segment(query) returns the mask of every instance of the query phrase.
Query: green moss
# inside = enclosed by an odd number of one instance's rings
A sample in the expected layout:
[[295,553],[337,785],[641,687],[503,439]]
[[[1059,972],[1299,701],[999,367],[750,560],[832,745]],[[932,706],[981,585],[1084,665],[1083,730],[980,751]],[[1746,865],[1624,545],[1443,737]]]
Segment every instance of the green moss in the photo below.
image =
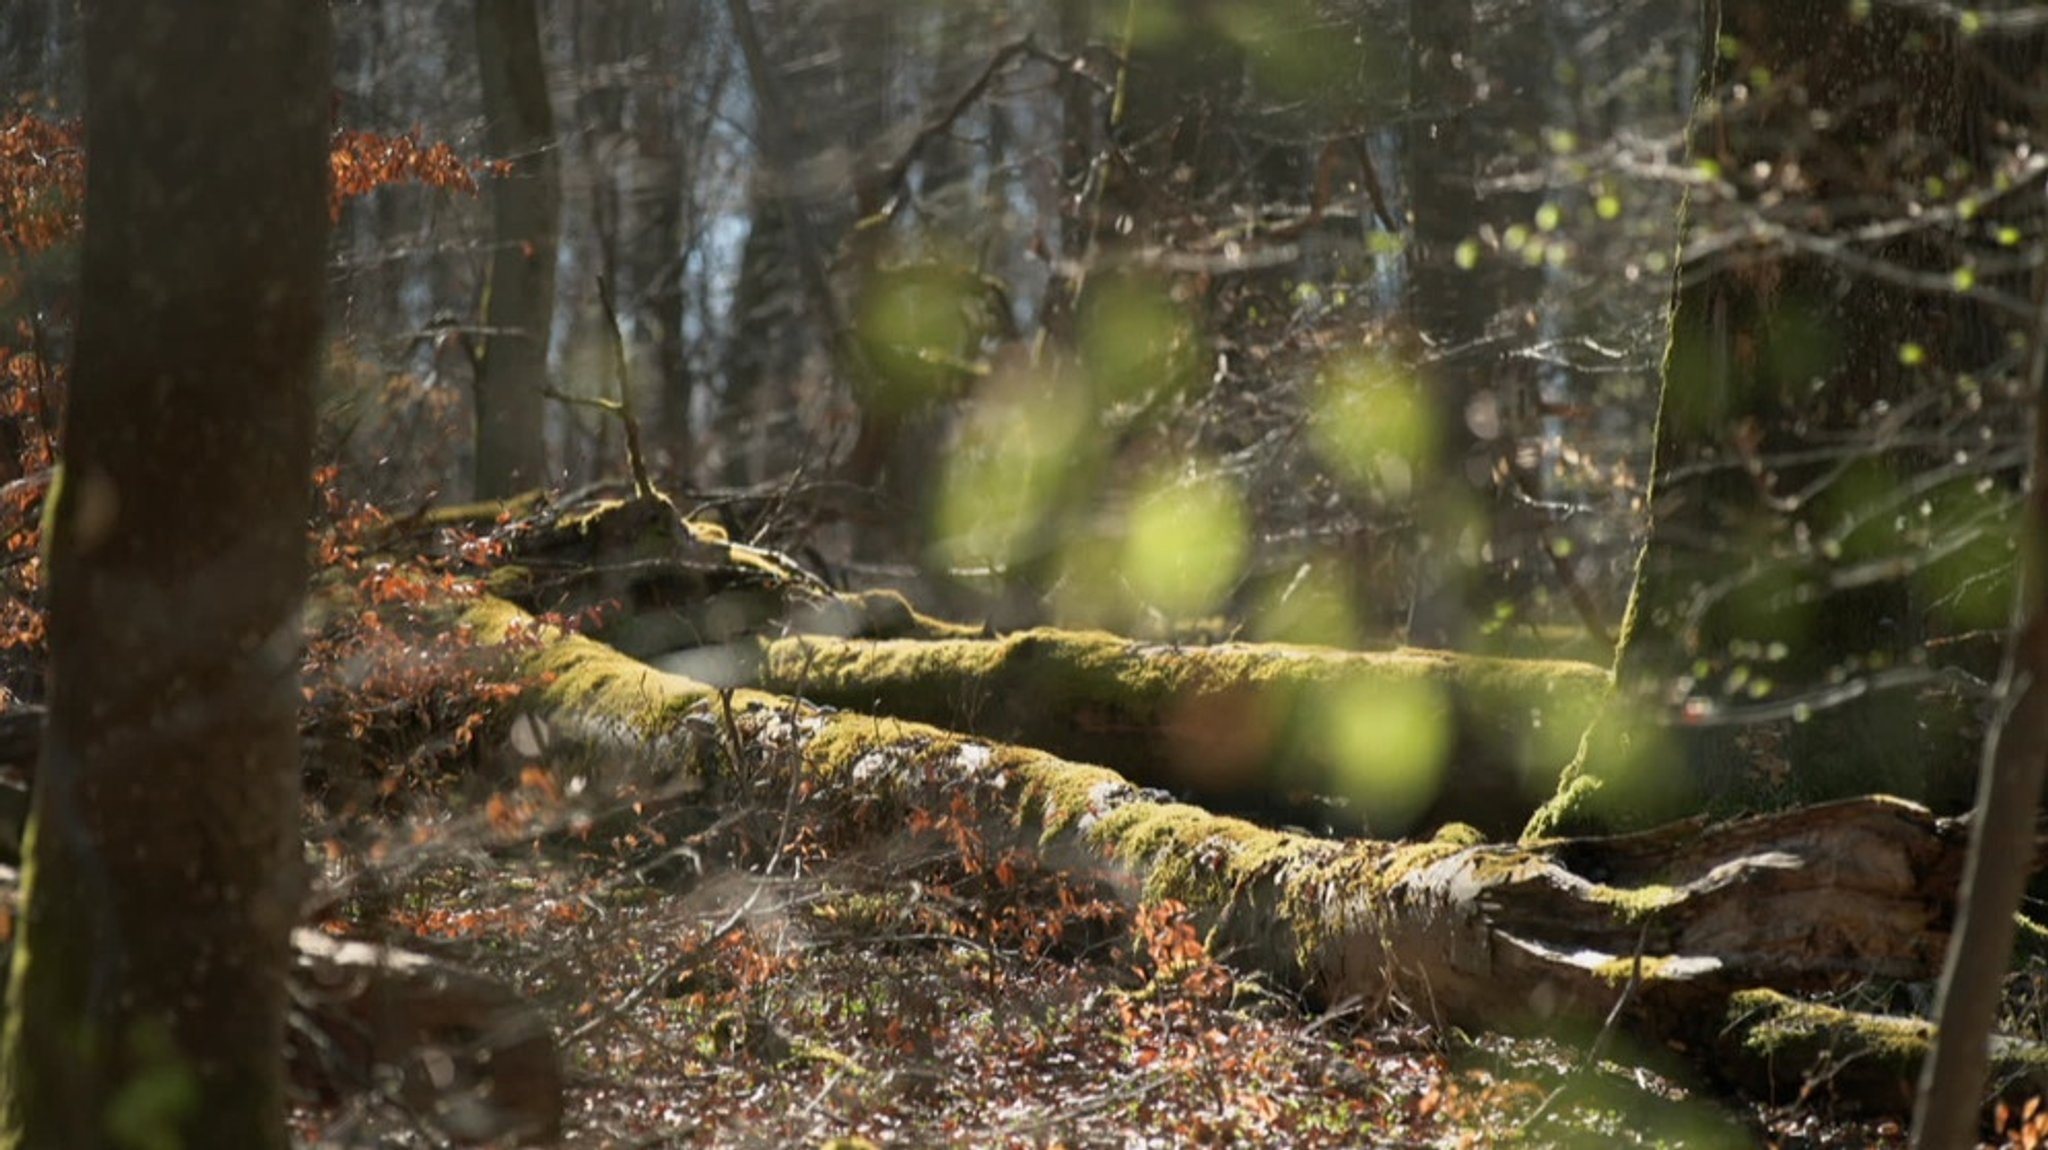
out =
[[729,534],[723,525],[713,522],[697,519],[685,519],[684,528],[692,540],[702,543],[723,545],[731,542]]
[[1090,830],[1088,839],[1137,864],[1145,877],[1144,893],[1148,902],[1176,899],[1196,908],[1217,908],[1232,899],[1251,882],[1273,879],[1278,870],[1301,846],[1314,840],[1272,831],[1241,820],[1219,817],[1199,808],[1171,803],[1134,802],[1122,806]]
[[1615,887],[1595,884],[1585,892],[1589,900],[1613,909],[1623,922],[1637,922],[1682,900],[1683,895],[1677,888],[1654,884],[1637,887]]
[[1452,857],[1471,851],[1474,865],[1482,871],[1489,871],[1497,865],[1495,860],[1519,859],[1521,855],[1476,849],[1456,842],[1438,839],[1416,843],[1402,843],[1388,844],[1386,853],[1375,873],[1369,876],[1366,889],[1377,894],[1392,890],[1415,873]]
[[1593,975],[1612,985],[1622,985],[1638,978],[1645,984],[1657,981],[1676,960],[1670,956],[1643,955],[1640,959],[1633,955],[1611,958],[1594,968]]
[[1040,822],[1045,840],[1077,831],[1080,820],[1089,814],[1095,805],[1095,796],[1110,788],[1122,788],[1131,785],[1123,777],[1105,769],[1065,763],[1030,749],[1005,746],[998,749],[995,764],[998,770],[1015,773],[1021,781],[1023,797],[1022,814]]
[[[1549,794],[1607,686],[1605,669],[1571,662],[1497,659],[1432,651],[1348,652],[1324,648],[1232,643],[1203,648],[1148,644],[1101,632],[1038,629],[996,639],[850,640],[808,636],[769,644],[763,686],[840,706],[882,713],[1045,749],[1070,760],[1111,763],[1137,781],[1197,795],[1207,805],[1287,820],[1325,817],[1263,806],[1288,793],[1342,796],[1352,801],[1364,823],[1383,834],[1399,834],[1428,810],[1506,835],[1520,829],[1530,809]],[[1386,740],[1333,721],[1390,696],[1404,700],[1389,719],[1417,728]],[[1435,749],[1418,767],[1400,749],[1418,745]],[[1431,774],[1457,771],[1455,783]],[[1399,790],[1419,770],[1420,782]]]
[[2024,914],[2015,914],[2016,925],[2014,951],[2015,965],[2031,962],[2039,963],[2048,958],[2048,928]]
[[503,600],[485,596],[468,605],[461,614],[462,621],[473,628],[481,642],[510,643],[521,653],[521,681],[540,684],[535,700],[542,710],[562,710],[618,724],[623,731],[648,739],[675,734],[688,710],[715,694],[712,688],[694,680],[658,671],[597,642],[536,623],[529,615]]
[[586,534],[593,528],[614,517],[620,511],[628,506],[628,501],[623,499],[609,499],[596,501],[561,516],[556,524],[563,530]]
[[804,742],[804,766],[809,775],[827,781],[848,778],[864,756],[879,751],[889,756],[899,765],[930,761],[955,754],[965,741],[956,735],[920,725],[898,723],[844,712],[827,716]]
[[1481,831],[1469,824],[1460,822],[1452,822],[1439,827],[1432,837],[1432,842],[1460,847],[1478,846],[1487,840]]
[[1583,772],[1578,761],[1567,767],[1556,793],[1539,807],[1525,826],[1520,840],[1526,843],[1567,836],[1582,827],[1598,829],[1598,797],[1602,787],[1601,780]]
[[531,594],[533,587],[533,581],[530,569],[520,565],[504,565],[490,569],[485,581],[485,587],[491,595],[507,599],[516,599]]
[[438,507],[428,511],[424,518],[424,525],[434,527],[496,523],[504,520],[524,518],[538,509],[545,499],[545,492],[534,490],[513,497]]
[[1754,1054],[1769,1057],[1793,1051],[1802,1044],[1845,1034],[1855,1035],[1863,1051],[1902,1063],[1916,1063],[1928,1053],[1933,1035],[1932,1024],[1919,1019],[1851,1013],[1837,1008],[1797,1000],[1775,990],[1757,989],[1739,992],[1729,998],[1728,1017],[1744,1034],[1744,1046]]

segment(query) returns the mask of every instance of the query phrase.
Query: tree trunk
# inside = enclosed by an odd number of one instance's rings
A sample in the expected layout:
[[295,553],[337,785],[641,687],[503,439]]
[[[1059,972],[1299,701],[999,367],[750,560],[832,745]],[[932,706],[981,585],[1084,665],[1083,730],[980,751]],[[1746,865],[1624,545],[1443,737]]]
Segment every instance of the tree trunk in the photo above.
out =
[[1417,120],[1404,134],[1412,233],[1408,249],[1411,319],[1430,347],[1421,385],[1429,396],[1435,434],[1427,456],[1434,460],[1435,479],[1419,488],[1418,571],[1408,629],[1410,643],[1451,649],[1462,645],[1473,628],[1480,550],[1487,541],[1486,515],[1492,498],[1489,466],[1478,454],[1482,445],[1467,427],[1466,407],[1478,392],[1483,365],[1477,356],[1493,307],[1472,271],[1458,266],[1457,251],[1475,235],[1479,224],[1473,81],[1474,14],[1470,0],[1412,0],[1409,9],[1411,100]]
[[91,139],[80,329],[51,541],[51,724],[37,783],[0,1081],[0,1143],[23,1147],[286,1146],[282,1066],[287,948],[300,893],[296,757],[300,607],[305,585],[312,377],[319,348],[327,224],[328,14],[320,4],[215,4],[181,8],[174,20],[147,0],[107,0],[88,7],[88,132]]
[[1394,837],[1431,831],[1445,822],[1467,822],[1492,838],[1512,837],[1546,794],[1605,690],[1606,675],[1588,664],[1488,658],[1433,651],[1350,652],[1267,644],[1172,647],[1103,634],[1046,628],[996,638],[843,639],[803,634],[767,644],[758,682],[767,689],[850,709],[875,709],[978,736],[1033,746],[1074,760],[1112,764],[1132,779],[1218,810],[1346,833]]
[[[686,91],[672,90],[654,77],[638,77],[627,94],[625,115],[634,144],[621,176],[622,232],[629,240],[621,262],[628,310],[636,314],[641,346],[653,344],[646,357],[653,378],[644,380],[634,402],[654,412],[659,444],[649,450],[665,462],[661,469],[688,484],[696,461],[691,441],[695,387],[686,353],[685,325],[685,165],[680,146],[686,118],[677,113]],[[628,34],[643,52],[653,47],[658,58],[679,55],[664,6],[631,5],[626,14]]]
[[[1590,737],[1559,798],[1531,831],[1638,826],[1684,811],[1750,809],[1873,791],[1954,801],[1928,792],[1924,717],[1907,692],[1886,689],[1877,672],[1925,665],[1927,634],[1943,627],[1932,586],[1948,523],[1988,530],[1986,548],[1967,553],[1971,572],[2004,565],[2002,494],[1979,481],[2014,468],[2009,452],[1958,450],[1982,429],[1988,443],[2009,417],[2004,400],[2013,373],[2001,364],[2013,318],[2009,278],[1957,288],[1953,269],[1974,263],[1976,237],[1937,228],[1878,227],[1911,217],[1920,189],[1967,172],[1995,173],[2004,157],[1994,122],[2027,114],[2004,89],[1971,76],[1952,20],[1891,4],[1854,16],[1832,0],[1723,0],[1706,7],[1707,59],[1690,141],[1697,169],[1711,173],[1685,207],[1686,257],[1678,275],[1655,448],[1651,526],[1619,644],[1617,705]],[[1939,744],[1939,759],[1969,758],[1978,732],[1968,728]],[[1751,704],[1775,708],[1797,721],[1750,722]],[[1988,186],[1951,190],[1994,197]]]
[[476,27],[487,144],[493,156],[510,167],[492,182],[493,247],[483,313],[487,330],[476,379],[476,497],[502,498],[547,482],[543,402],[553,313],[561,189],[557,147],[534,0],[477,0]]

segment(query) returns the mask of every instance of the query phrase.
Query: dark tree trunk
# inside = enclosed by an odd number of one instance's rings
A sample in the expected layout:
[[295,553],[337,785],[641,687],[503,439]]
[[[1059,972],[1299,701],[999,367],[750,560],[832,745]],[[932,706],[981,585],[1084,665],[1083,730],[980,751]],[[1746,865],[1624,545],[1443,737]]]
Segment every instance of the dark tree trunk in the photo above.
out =
[[510,163],[510,170],[491,183],[495,235],[482,321],[492,331],[485,339],[476,382],[476,496],[500,498],[543,484],[547,477],[543,419],[549,340],[553,314],[561,189],[556,138],[540,43],[535,0],[477,0],[476,27],[487,142],[493,157]]
[[1470,0],[1416,0],[1409,6],[1411,100],[1417,120],[1404,135],[1413,232],[1408,249],[1411,279],[1410,311],[1415,326],[1430,347],[1424,381],[1435,416],[1435,478],[1419,491],[1422,540],[1418,540],[1418,576],[1408,632],[1411,644],[1441,647],[1459,647],[1472,625],[1478,550],[1485,541],[1491,490],[1487,461],[1479,456],[1481,444],[1467,427],[1466,407],[1479,389],[1484,366],[1476,355],[1493,308],[1471,270],[1459,268],[1458,249],[1475,235],[1479,222],[1473,80],[1474,14]]
[[[757,482],[796,464],[808,452],[800,434],[774,426],[799,408],[805,357],[820,348],[844,370],[850,335],[828,269],[831,248],[852,204],[843,204],[838,213],[820,213],[814,188],[801,184],[797,170],[800,161],[837,125],[849,139],[865,139],[860,125],[845,119],[877,97],[873,91],[831,91],[830,81],[843,76],[858,48],[837,52],[835,69],[790,90],[769,41],[777,21],[756,19],[750,0],[727,0],[724,7],[741,51],[751,92],[756,149],[749,236],[743,249],[726,364],[726,406],[746,441],[728,460],[726,471],[739,483]],[[799,319],[803,335],[792,339],[792,321]],[[791,447],[775,451],[778,439]]]
[[[695,464],[690,413],[695,389],[682,338],[685,306],[683,255],[685,222],[683,218],[685,163],[679,149],[685,118],[677,113],[684,93],[670,90],[658,77],[636,76],[626,99],[625,124],[632,143],[621,172],[622,230],[629,239],[622,264],[629,311],[637,314],[653,375],[636,396],[652,400],[659,430],[658,457],[665,457],[667,471],[687,480]],[[631,5],[625,19],[634,46],[663,58],[679,55],[668,12],[660,5]]]
[[145,1145],[286,1147],[282,1063],[288,935],[299,905],[296,726],[300,607],[305,585],[312,377],[319,345],[327,223],[328,15],[322,4],[188,5],[172,19],[148,0],[104,0],[88,7],[88,130],[92,143],[79,336],[51,544],[51,702],[49,734],[38,775],[4,1049],[2,1142],[9,1146],[82,1148]]

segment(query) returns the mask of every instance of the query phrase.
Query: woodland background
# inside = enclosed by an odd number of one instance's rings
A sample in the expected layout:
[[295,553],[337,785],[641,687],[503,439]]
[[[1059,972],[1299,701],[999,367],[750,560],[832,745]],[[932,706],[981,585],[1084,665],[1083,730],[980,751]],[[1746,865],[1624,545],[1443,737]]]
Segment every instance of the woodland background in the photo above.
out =
[[[312,577],[297,724],[308,893],[293,946],[292,1118],[299,1140],[1113,1144],[1388,1144],[1504,1138],[1605,1144],[1901,1143],[1970,840],[1993,822],[1964,820],[1990,733],[2038,772],[2024,624],[2042,584],[2022,500],[2043,351],[2039,13],[1891,3],[1244,0],[361,2],[333,3],[324,328],[311,387]],[[180,643],[66,646],[59,572],[102,531],[90,490],[52,493],[52,466],[190,428],[188,467],[146,448],[171,530],[187,473],[226,495],[134,565],[201,571],[296,467],[261,388],[179,404],[104,389],[111,315],[135,314],[131,346],[187,353],[145,320],[149,260],[231,229],[140,243],[124,298],[78,239],[85,178],[83,16],[64,0],[19,0],[0,13],[0,493],[8,523],[0,666],[9,801],[52,828],[72,749],[102,736],[48,687],[133,660],[178,685]],[[1967,1068],[1961,1121],[2026,1146],[2041,1139],[2038,998],[2024,972],[2006,982],[1991,1110]],[[118,802],[92,842],[124,874],[206,817],[209,783],[162,821]],[[2030,782],[1966,884],[2028,871]],[[12,1123],[52,1089],[15,1046],[1,1095]],[[150,1046],[113,1057],[119,1073],[184,1084],[185,1063]],[[175,1089],[133,1120],[202,1136]],[[104,927],[42,945],[106,971]],[[255,322],[208,337],[272,356],[281,330]],[[271,595],[270,551],[215,593]],[[264,71],[297,116],[308,87]],[[250,141],[290,126],[252,106]],[[151,52],[144,27],[100,42]],[[124,188],[153,170],[122,152]]]

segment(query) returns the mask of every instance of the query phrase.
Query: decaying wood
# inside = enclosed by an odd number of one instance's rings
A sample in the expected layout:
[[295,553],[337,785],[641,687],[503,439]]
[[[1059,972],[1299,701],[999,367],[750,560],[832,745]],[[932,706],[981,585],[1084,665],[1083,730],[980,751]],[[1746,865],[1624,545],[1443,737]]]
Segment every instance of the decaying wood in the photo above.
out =
[[791,558],[773,550],[732,540],[716,525],[686,520],[668,500],[657,495],[562,506],[540,502],[514,507],[491,503],[432,515],[420,520],[419,527],[462,525],[488,533],[506,552],[491,576],[491,590],[529,611],[572,615],[588,611],[597,615],[596,635],[627,653],[643,656],[729,642],[785,626],[829,634],[931,638],[974,634],[973,629],[920,616],[899,596],[889,593],[837,593]]
[[[1167,800],[1108,769],[897,718],[821,707],[755,691],[721,696],[700,682],[658,671],[584,637],[560,635],[528,652],[528,676],[549,686],[524,698],[531,718],[557,734],[551,746],[601,751],[595,758],[714,778],[740,761],[751,779],[781,771],[827,836],[897,834],[910,808],[957,810],[952,798],[966,793],[990,840],[1033,847],[1052,863],[1123,889],[1134,900],[1178,899],[1199,914],[1225,958],[1315,1002],[1395,1007],[1464,1027],[1529,1031],[1616,1017],[1644,1044],[1688,1052],[1712,1071],[1794,1091],[1806,1082],[1812,1064],[1775,1047],[1744,1042],[1751,988],[1802,994],[1843,989],[1866,979],[1931,979],[1943,954],[1964,852],[1964,825],[1903,801],[1863,798],[1712,825],[1697,820],[1638,834],[1509,845],[1336,841],[1283,832]],[[1910,1096],[1911,1064],[1894,1074],[1849,1100],[1887,1108]],[[514,607],[486,601],[468,612],[479,633],[531,626]],[[1839,1042],[1894,1033],[1893,1021],[1847,1015],[1823,1028]]]
[[[1504,659],[1420,650],[1354,652],[1314,647],[1240,643],[1194,646],[1141,642],[1107,634],[1043,629],[1001,636],[923,616],[894,593],[835,593],[780,553],[732,542],[717,528],[685,520],[665,498],[642,497],[566,507],[527,507],[518,519],[486,523],[507,555],[490,580],[492,590],[528,612],[601,611],[594,638],[717,686],[750,686],[852,709],[875,710],[1083,760],[1113,763],[1130,777],[1220,809],[1350,833],[1402,834],[1450,821],[1467,822],[1496,837],[1512,837],[1550,794],[1607,689],[1607,671],[1581,662]],[[1427,762],[1389,764],[1384,740],[1348,745],[1328,737],[1344,713],[1398,696],[1402,722],[1429,728]],[[1357,780],[1401,770],[1420,776],[1407,791],[1380,794]]]
[[[438,959],[398,948],[335,939],[313,929],[292,932],[291,1025],[285,1056],[294,1089],[329,1103],[376,1097],[399,1106],[444,1137],[458,1143],[542,1143],[559,1138],[564,1106],[564,1082],[557,1045],[544,1016],[509,987]],[[0,915],[18,915],[19,872],[0,865]],[[0,974],[4,974],[12,947],[0,942]]]
[[381,1092],[449,1138],[463,1142],[549,1143],[559,1138],[563,1113],[563,1077],[553,1036],[541,1015],[506,985],[429,957],[390,947],[332,939],[316,930],[294,932],[294,1027],[288,1059],[298,1087],[330,1101]]

